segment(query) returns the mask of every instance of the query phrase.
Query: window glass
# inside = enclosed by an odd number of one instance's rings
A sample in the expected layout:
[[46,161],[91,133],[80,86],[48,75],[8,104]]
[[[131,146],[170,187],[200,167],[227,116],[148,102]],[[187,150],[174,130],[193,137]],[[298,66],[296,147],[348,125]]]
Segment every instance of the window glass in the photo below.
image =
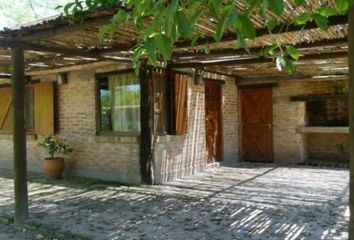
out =
[[123,73],[125,74],[114,75],[107,77],[109,78],[99,80],[99,87],[101,114],[101,131],[135,133],[140,132],[140,85],[138,79],[134,73]]

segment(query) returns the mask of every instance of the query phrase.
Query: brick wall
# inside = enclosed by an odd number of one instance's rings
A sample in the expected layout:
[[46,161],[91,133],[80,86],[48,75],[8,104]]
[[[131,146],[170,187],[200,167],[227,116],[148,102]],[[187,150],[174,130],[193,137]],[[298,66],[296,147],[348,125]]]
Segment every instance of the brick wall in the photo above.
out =
[[326,133],[314,133],[310,134],[306,133],[298,133],[296,129],[299,127],[306,126],[306,115],[305,102],[291,102],[290,99],[291,96],[327,93],[346,93],[348,88],[348,81],[344,80],[329,80],[323,81],[280,81],[278,87],[274,88],[273,93],[274,106],[273,110],[274,118],[274,154],[276,162],[302,162],[308,159],[312,159],[334,161],[347,161],[348,157],[348,134]]
[[331,162],[349,163],[349,153],[348,134],[344,133],[319,133],[317,134],[307,134],[307,142],[308,158],[312,160],[333,161]]
[[[74,149],[71,156],[66,157],[66,174],[97,178],[122,182],[130,184],[139,184],[141,180],[140,174],[139,157],[139,147],[138,136],[96,136],[96,111],[95,88],[95,72],[102,72],[116,70],[120,67],[104,67],[93,70],[83,70],[70,72],[68,75],[68,84],[57,86],[56,91],[56,113],[57,131],[58,135],[67,139]],[[42,161],[46,156],[43,150],[37,146],[38,142],[35,136],[29,136],[27,146],[29,169],[31,170],[38,171]],[[12,135],[0,135],[0,156],[2,167],[7,167],[11,166],[12,156]],[[56,75],[40,76],[41,81],[55,81]],[[38,136],[39,139],[43,136]]]
[[[58,135],[67,139],[75,150],[71,155],[66,157],[66,169],[65,174],[97,178],[133,184],[139,184],[141,180],[139,162],[139,136],[97,136],[96,131],[95,73],[114,71],[128,66],[107,66],[96,68],[83,68],[68,73],[68,84],[57,86],[55,91],[56,111],[56,127]],[[204,85],[195,85],[191,78],[188,82],[188,134],[181,136],[162,136],[157,139],[155,154],[155,176],[157,183],[161,183],[205,170],[206,165],[205,120]],[[238,113],[237,90],[234,80],[225,78],[225,84],[223,88],[224,158],[233,161],[238,161]],[[47,157],[44,151],[38,147],[38,142],[43,136],[33,136],[28,136],[27,146],[29,170],[34,171],[40,171],[41,160]],[[0,135],[0,168],[10,168],[12,164],[12,135]],[[43,81],[56,81],[56,74],[32,77]],[[220,79],[220,76],[209,75],[205,77]]]
[[[206,155],[205,117],[204,85],[194,85],[192,78],[188,82],[188,133],[183,136],[159,136],[155,148],[155,182],[159,184],[178,178],[196,173],[205,170],[207,166]],[[237,88],[233,78],[225,78],[225,84],[222,88],[223,96],[223,114],[224,136],[224,157],[225,161],[234,162],[238,161],[238,152],[239,147],[238,138],[238,107]],[[206,78],[213,78],[220,79],[220,76],[209,76]]]
[[223,119],[224,133],[223,131],[224,137],[224,161],[232,163],[239,161],[239,101],[237,85],[236,86],[234,78],[225,78],[225,84],[223,87]]
[[303,90],[303,82],[299,81],[279,81],[278,86],[273,88],[273,140],[274,162],[282,162],[293,163],[302,162],[306,159],[305,138],[302,134],[297,133],[296,129],[301,126],[304,126],[305,122],[305,102],[291,102],[289,97],[301,94]]
[[203,171],[206,167],[205,118],[204,89],[204,85],[195,85],[193,79],[189,78],[188,83],[188,129],[187,134],[176,136],[159,136],[155,148],[154,157],[155,175],[155,183],[160,184],[171,180],[177,178]]

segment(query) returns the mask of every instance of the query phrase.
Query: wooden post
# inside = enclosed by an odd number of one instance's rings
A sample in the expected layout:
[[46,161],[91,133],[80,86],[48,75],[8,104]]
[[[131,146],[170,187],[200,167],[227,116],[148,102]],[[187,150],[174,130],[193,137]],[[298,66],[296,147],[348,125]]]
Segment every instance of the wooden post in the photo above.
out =
[[152,146],[152,100],[151,95],[152,97],[151,90],[152,92],[149,76],[149,71],[146,65],[147,64],[143,64],[140,71],[140,85],[141,95],[140,99],[141,109],[140,114],[141,112],[141,124],[140,147],[140,169],[142,178],[142,182],[148,184],[153,184],[152,171],[152,153],[153,155]]
[[26,146],[26,135],[24,113],[25,78],[24,69],[24,53],[23,48],[16,46],[11,49],[12,78],[13,111],[13,133],[14,155],[14,175],[15,209],[15,220],[17,223],[21,223],[28,218],[28,201],[27,178]]
[[349,25],[348,30],[349,30],[348,37],[348,48],[349,46],[348,52],[349,74],[349,124],[350,130],[349,143],[350,151],[349,149],[350,157],[350,197],[349,201],[350,211],[349,239],[354,240],[354,208],[353,204],[354,200],[354,5],[352,5],[349,10],[349,17],[348,21]]

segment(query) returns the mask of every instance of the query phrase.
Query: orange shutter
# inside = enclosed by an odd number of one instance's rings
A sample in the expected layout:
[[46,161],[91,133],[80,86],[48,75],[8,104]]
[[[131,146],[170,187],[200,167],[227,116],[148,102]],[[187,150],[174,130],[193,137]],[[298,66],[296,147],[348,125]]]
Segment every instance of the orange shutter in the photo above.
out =
[[35,93],[35,102],[34,106],[35,110],[35,133],[41,135],[47,135],[54,134],[54,86],[53,82],[47,82],[34,85]]
[[11,133],[13,128],[12,123],[13,116],[12,105],[12,93],[11,88],[1,88],[0,91],[0,132],[9,133]]
[[187,88],[188,80],[187,76],[185,76],[177,74],[175,78],[175,123],[176,133],[177,135],[181,135],[187,133],[188,122],[187,111]]

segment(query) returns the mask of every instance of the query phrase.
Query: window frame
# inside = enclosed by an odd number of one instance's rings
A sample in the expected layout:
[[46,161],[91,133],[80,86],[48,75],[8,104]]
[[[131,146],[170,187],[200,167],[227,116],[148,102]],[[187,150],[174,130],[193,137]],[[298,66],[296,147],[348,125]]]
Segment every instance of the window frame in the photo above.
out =
[[[130,68],[128,69],[123,69],[114,71],[99,73],[98,72],[95,76],[95,99],[96,105],[95,109],[96,115],[96,135],[99,136],[137,136],[137,137],[141,135],[141,132],[131,132],[111,131],[103,131],[101,125],[102,118],[101,117],[101,102],[100,89],[99,82],[105,79],[107,80],[109,76],[117,75],[121,74],[134,73],[134,69]],[[139,87],[140,85],[140,79],[138,78]]]

